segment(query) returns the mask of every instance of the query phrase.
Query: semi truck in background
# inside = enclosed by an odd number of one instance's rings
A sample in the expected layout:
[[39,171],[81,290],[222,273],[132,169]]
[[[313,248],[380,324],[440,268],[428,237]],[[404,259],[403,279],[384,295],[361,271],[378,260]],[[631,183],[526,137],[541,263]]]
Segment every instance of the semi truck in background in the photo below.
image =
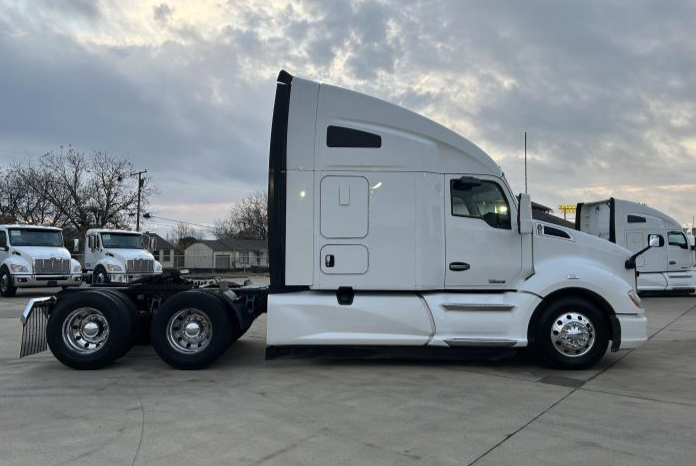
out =
[[63,246],[63,237],[61,228],[28,225],[10,224],[0,226],[0,294],[4,297],[10,297],[15,295],[18,288],[41,287],[76,287],[81,285],[82,279],[81,264],[76,260],[71,258],[69,251]]
[[[150,251],[152,239],[145,234],[135,231],[104,229],[89,229],[86,234],[83,247],[83,271],[86,275],[87,282],[94,284],[117,283],[126,283],[162,273],[162,266],[154,257]],[[79,251],[79,243],[75,247]]]
[[693,243],[683,231],[680,223],[666,214],[646,205],[621,199],[611,198],[606,200],[578,204],[576,210],[576,229],[602,238],[636,252],[647,247],[649,235],[656,235],[660,239],[659,244],[636,259],[637,275],[637,291],[642,292],[690,293],[696,292],[696,257]]
[[576,230],[533,219],[529,195],[514,195],[497,163],[473,143],[425,117],[367,95],[291,76],[283,70],[278,77],[272,123],[269,163],[269,287],[220,283],[217,287],[198,287],[177,272],[167,272],[129,283],[107,283],[30,301],[23,313],[22,357],[48,348],[62,363],[77,369],[101,368],[127,353],[149,316],[152,347],[165,362],[179,369],[201,369],[214,361],[263,313],[267,312],[266,358],[325,357],[431,357],[458,358],[473,351],[506,350],[528,347],[551,365],[568,369],[588,368],[598,362],[610,347],[613,351],[639,346],[647,337],[647,320],[635,287],[634,256],[628,249]]

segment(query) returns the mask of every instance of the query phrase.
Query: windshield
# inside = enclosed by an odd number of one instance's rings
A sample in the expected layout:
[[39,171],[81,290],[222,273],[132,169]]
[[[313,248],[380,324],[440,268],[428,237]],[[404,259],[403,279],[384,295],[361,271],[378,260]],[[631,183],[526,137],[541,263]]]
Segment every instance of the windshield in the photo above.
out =
[[29,229],[11,228],[9,232],[10,245],[15,246],[38,246],[63,247],[63,241],[62,232],[57,230]]
[[139,249],[143,249],[143,243],[142,236],[138,234],[108,233],[101,233],[102,244],[104,248],[116,248]]

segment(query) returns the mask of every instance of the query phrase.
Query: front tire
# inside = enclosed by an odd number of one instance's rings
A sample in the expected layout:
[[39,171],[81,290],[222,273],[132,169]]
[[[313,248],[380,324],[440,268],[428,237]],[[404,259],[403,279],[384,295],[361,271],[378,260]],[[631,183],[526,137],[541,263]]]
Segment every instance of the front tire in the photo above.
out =
[[230,314],[223,302],[214,295],[196,290],[188,290],[173,296],[154,312],[151,325],[151,341],[155,350],[162,360],[174,368],[188,370],[205,368],[219,358],[231,344],[234,330]]
[[538,355],[553,366],[562,369],[586,369],[593,366],[600,361],[606,352],[609,341],[609,322],[605,314],[589,301],[580,298],[570,297],[564,297],[550,303],[543,311],[535,331],[535,350]]
[[102,266],[98,266],[93,272],[92,279],[91,283],[97,285],[103,285],[109,283],[109,279],[108,275],[106,271]]
[[3,267],[2,271],[0,271],[0,294],[4,297],[11,297],[15,296],[17,289],[13,283],[12,277],[7,268]]
[[132,326],[131,315],[120,300],[110,294],[95,290],[91,290],[72,294],[58,301],[50,315],[47,326],[47,343],[55,357],[66,366],[76,369],[97,369],[108,365],[126,353],[132,341]]

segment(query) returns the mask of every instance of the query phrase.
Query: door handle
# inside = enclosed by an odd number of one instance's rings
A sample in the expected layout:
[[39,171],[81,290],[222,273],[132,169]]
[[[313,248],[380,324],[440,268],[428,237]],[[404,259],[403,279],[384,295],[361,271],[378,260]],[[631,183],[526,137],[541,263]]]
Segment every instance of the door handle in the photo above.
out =
[[676,261],[669,261],[669,264],[672,265],[676,265]]
[[449,265],[449,269],[456,272],[461,271],[465,271],[469,269],[470,269],[470,264],[463,262],[451,262]]

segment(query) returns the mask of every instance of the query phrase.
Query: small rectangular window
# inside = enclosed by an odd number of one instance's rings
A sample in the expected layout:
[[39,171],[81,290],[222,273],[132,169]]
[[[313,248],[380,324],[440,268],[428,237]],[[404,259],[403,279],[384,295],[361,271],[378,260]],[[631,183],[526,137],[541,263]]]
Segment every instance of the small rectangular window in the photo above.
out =
[[249,252],[247,251],[241,251],[243,252],[239,252],[239,263],[242,265],[249,265]]
[[171,251],[170,249],[166,249],[164,250],[164,254],[163,261],[165,262],[169,262],[171,259]]
[[683,249],[688,249],[688,243],[684,234],[680,232],[668,232],[668,244],[671,246],[678,246]]
[[328,126],[327,131],[327,147],[359,148],[381,148],[381,136],[376,134],[351,128],[336,126]]
[[630,223],[646,223],[646,218],[641,216],[635,215],[628,215],[627,218],[627,222]]
[[466,183],[459,180],[451,180],[450,186],[451,196],[451,214],[454,216],[480,218],[493,228],[511,229],[510,209],[508,201],[501,188],[497,183],[491,181],[479,180],[472,178],[466,178]]

